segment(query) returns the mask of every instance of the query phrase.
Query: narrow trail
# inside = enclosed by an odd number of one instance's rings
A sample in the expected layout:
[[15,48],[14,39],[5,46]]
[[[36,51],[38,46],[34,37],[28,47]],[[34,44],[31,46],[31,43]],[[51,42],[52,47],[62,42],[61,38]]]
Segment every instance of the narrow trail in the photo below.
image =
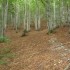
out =
[[[61,29],[59,29],[58,28],[57,33],[48,35],[47,34],[46,30],[38,31],[40,32],[34,31],[30,32],[29,31],[28,36],[24,37],[20,37],[22,33],[23,32],[15,33],[15,31],[11,30],[12,31],[7,31],[7,34],[11,40],[11,42],[9,43],[0,44],[0,47],[11,47],[12,49],[12,53],[13,51],[16,55],[16,56],[12,61],[9,65],[8,63],[8,67],[6,67],[6,68],[2,66],[1,68],[0,66],[0,70],[64,70],[64,69],[68,64],[70,60],[70,44],[68,44],[64,45],[64,43],[70,42],[69,35],[68,35],[66,31],[65,33],[66,28],[65,27],[62,31],[62,27]],[[62,34],[62,35],[60,34],[61,32]],[[62,32],[63,30],[63,34]]]

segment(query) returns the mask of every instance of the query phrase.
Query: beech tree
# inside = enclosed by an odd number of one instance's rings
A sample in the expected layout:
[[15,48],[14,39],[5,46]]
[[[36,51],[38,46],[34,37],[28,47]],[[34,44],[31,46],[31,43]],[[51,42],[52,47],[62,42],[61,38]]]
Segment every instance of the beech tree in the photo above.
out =
[[36,30],[40,30],[40,17],[41,19],[40,14],[40,6],[38,0],[35,0],[36,4],[35,16],[35,28]]
[[0,9],[0,29],[1,27],[0,31],[0,35],[3,36],[4,36],[7,25],[7,19],[8,15],[7,17],[8,13],[8,0],[1,0]]
[[[23,33],[25,32],[29,32],[31,30],[31,26],[34,25],[35,29],[36,30],[40,30],[41,26],[41,19],[44,20],[42,19],[46,18],[47,23],[45,23],[48,30],[46,31],[51,32],[56,28],[62,26],[69,26],[70,24],[70,0],[0,0],[0,35],[4,35],[6,28],[7,30],[7,25],[10,25],[15,28],[16,32],[18,32],[18,30],[22,25],[23,30],[22,28]],[[31,22],[33,21],[34,23]]]

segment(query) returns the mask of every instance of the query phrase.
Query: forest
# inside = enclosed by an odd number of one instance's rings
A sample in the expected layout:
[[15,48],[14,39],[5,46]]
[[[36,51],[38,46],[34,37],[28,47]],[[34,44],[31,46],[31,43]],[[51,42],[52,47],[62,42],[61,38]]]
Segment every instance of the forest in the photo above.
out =
[[0,70],[70,70],[70,0],[0,0]]

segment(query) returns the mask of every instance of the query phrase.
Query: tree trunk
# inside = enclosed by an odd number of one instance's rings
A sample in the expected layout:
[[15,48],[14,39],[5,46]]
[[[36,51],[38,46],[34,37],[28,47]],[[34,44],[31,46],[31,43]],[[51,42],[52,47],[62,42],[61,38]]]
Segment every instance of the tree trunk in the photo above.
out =
[[41,24],[40,21],[40,8],[37,0],[36,1],[36,7],[35,18],[35,30],[40,30],[41,25],[40,27]]

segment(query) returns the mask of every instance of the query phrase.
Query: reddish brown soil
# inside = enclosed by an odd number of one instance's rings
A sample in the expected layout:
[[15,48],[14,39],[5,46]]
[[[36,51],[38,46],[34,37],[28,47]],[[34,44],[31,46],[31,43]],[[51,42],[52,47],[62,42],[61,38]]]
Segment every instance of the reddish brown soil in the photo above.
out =
[[[68,27],[64,27],[57,29],[55,34],[53,34],[47,35],[47,31],[46,29],[39,31],[30,30],[32,31],[28,33],[27,36],[23,37],[21,37],[22,31],[19,31],[17,34],[14,30],[8,29],[10,30],[7,30],[6,34],[11,40],[11,42],[7,43],[0,43],[0,48],[7,47],[13,48],[12,49],[12,53],[13,51],[16,55],[16,57],[12,59],[12,61],[6,66],[4,66],[0,65],[0,70],[64,70],[64,69],[68,64],[69,63],[68,59],[70,59],[70,43],[69,44],[70,40],[70,35],[68,33]],[[64,47],[67,48],[68,48],[68,50],[69,52],[65,51],[67,52],[63,51],[66,49],[62,49],[59,50],[56,44],[55,46],[54,43],[48,41],[52,40],[51,39],[55,40],[55,37],[59,43],[60,41],[59,45],[60,43],[64,44]],[[53,50],[56,48],[57,48],[57,50]],[[64,55],[65,54],[67,55]]]

